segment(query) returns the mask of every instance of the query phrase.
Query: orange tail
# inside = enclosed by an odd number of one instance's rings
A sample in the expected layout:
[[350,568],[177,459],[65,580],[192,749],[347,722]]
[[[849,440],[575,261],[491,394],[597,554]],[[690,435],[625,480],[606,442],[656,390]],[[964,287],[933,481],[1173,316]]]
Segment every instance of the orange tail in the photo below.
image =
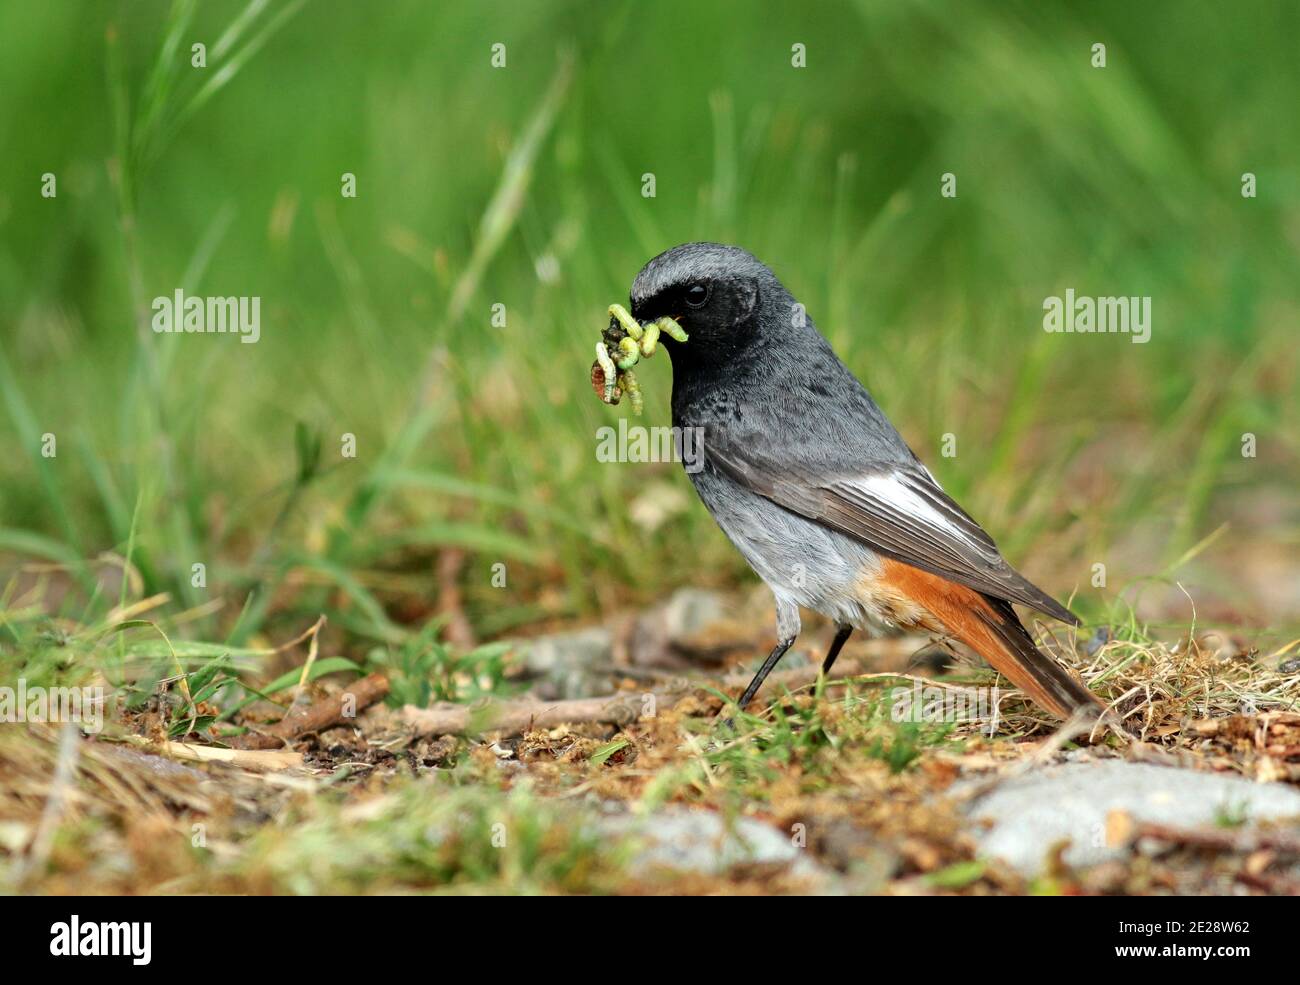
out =
[[887,559],[880,579],[892,590],[927,610],[951,635],[976,651],[995,669],[1028,694],[1035,703],[1062,719],[1067,719],[1080,707],[1102,708],[1101,702],[1074,676],[1037,648],[1008,602],[986,596],[933,574]]

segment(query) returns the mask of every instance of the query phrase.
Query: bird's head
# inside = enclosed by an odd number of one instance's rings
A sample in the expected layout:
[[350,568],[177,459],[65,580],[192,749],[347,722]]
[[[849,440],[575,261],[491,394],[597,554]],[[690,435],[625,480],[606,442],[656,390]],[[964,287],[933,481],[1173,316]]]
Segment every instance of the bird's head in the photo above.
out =
[[690,337],[687,343],[676,343],[664,337],[664,343],[677,363],[679,356],[688,356],[692,360],[731,355],[747,346],[758,333],[763,307],[790,297],[768,268],[743,249],[719,244],[700,242],[675,247],[650,260],[635,278],[630,294],[632,316],[643,323],[667,316],[676,319]]

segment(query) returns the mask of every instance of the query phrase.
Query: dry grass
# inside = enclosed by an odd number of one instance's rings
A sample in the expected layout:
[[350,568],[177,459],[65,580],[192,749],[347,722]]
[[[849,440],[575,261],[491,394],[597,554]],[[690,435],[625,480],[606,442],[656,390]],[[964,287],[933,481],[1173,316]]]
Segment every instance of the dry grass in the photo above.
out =
[[[1249,875],[1231,846],[1169,856],[1163,864],[1135,852],[1129,864],[1073,873],[1058,864],[1032,885],[992,860],[981,859],[952,789],[958,780],[980,778],[986,787],[1060,755],[1122,758],[1238,773],[1270,782],[1300,782],[1300,716],[1293,712],[1298,675],[1278,669],[1279,652],[1255,653],[1203,632],[1174,642],[1113,640],[1072,662],[1121,717],[1132,736],[1106,735],[1081,751],[1015,692],[1006,692],[995,723],[975,720],[947,725],[900,724],[889,719],[889,688],[910,681],[902,671],[866,675],[825,689],[801,688],[778,700],[762,716],[742,716],[735,737],[716,732],[717,695],[703,689],[651,717],[625,725],[562,726],[513,737],[420,738],[388,707],[371,708],[353,727],[334,729],[300,742],[305,768],[257,774],[218,763],[182,764],[115,740],[148,729],[144,717],[115,723],[102,737],[61,743],[59,732],[41,726],[0,730],[0,840],[6,889],[42,892],[357,892],[432,891],[710,893],[796,892],[810,888],[786,870],[743,867],[712,875],[627,869],[636,841],[600,832],[598,818],[614,809],[649,815],[669,804],[758,818],[784,831],[803,825],[812,857],[854,891],[999,893],[1208,891],[1240,877],[1253,892],[1281,891],[1283,885]],[[990,672],[969,668],[939,684],[992,684]],[[497,830],[511,831],[512,854],[493,845]],[[1061,653],[1074,652],[1064,634],[1050,642]]]

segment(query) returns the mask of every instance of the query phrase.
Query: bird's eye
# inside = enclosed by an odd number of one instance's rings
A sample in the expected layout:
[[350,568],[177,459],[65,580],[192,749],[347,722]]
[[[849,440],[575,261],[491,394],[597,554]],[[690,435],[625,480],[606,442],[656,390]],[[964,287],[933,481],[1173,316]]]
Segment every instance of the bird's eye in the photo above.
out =
[[692,307],[700,307],[707,301],[709,294],[708,287],[702,284],[692,284],[686,289],[685,296],[686,303]]

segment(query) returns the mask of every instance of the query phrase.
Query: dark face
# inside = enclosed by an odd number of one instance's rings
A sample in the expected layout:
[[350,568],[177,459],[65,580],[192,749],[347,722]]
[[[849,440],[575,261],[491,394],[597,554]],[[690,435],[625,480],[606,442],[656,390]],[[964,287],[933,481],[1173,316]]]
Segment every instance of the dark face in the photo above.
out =
[[753,337],[763,274],[772,277],[753,257],[738,248],[701,243],[677,247],[651,260],[638,275],[631,290],[632,315],[643,323],[665,316],[676,319],[689,336],[689,342],[679,344],[663,335],[663,343],[676,362],[706,360],[735,353]]

